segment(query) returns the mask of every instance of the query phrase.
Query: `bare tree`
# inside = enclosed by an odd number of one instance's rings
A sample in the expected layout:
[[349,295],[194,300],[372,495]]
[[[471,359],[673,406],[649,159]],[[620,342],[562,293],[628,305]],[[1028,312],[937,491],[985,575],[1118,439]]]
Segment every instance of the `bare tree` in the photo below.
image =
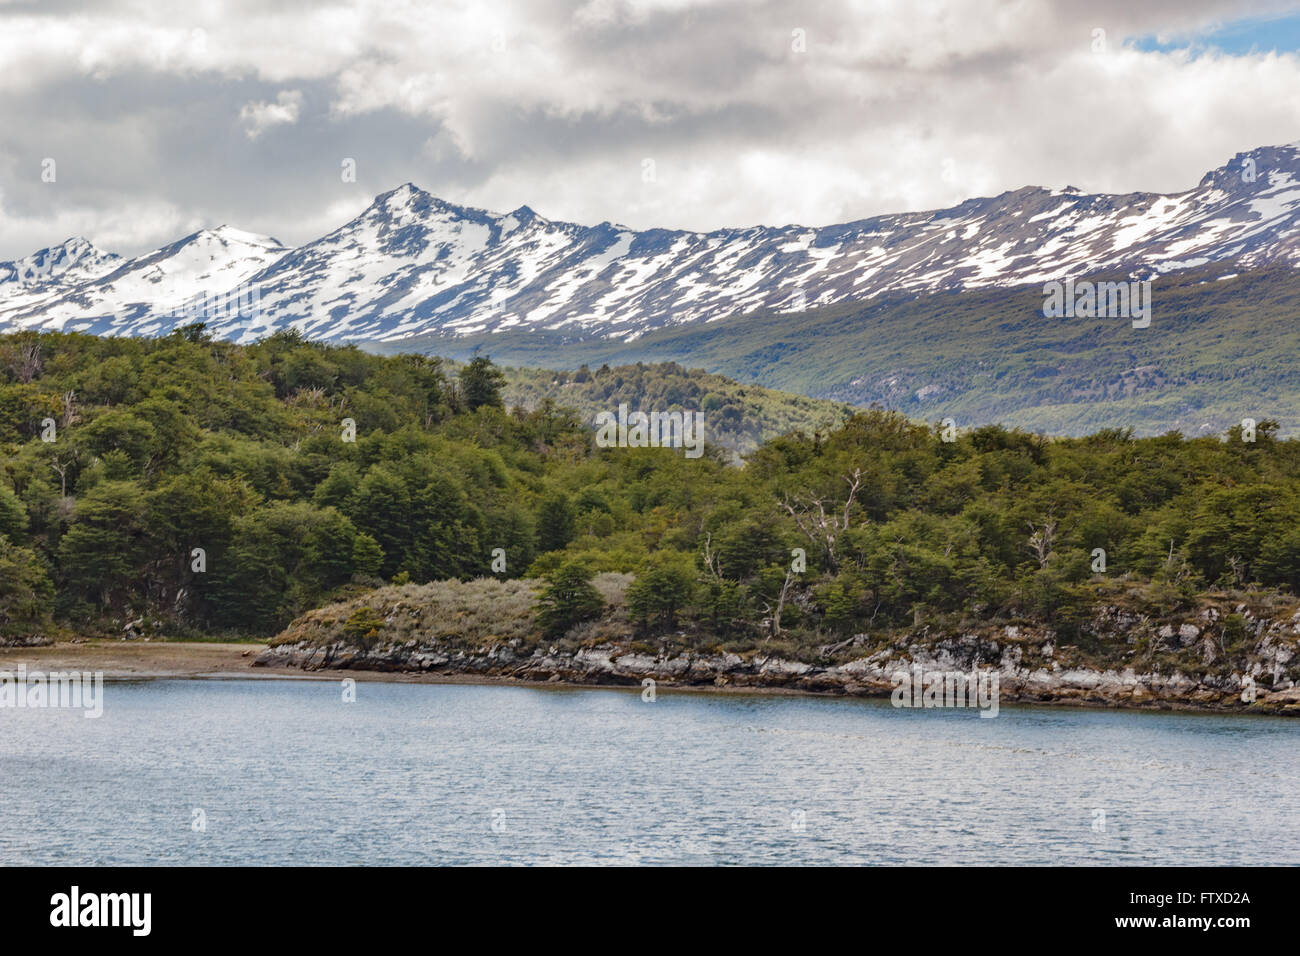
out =
[[1239,587],[1246,577],[1246,562],[1240,555],[1232,554],[1227,557],[1227,563],[1232,574],[1234,584]]
[[67,429],[81,419],[77,411],[75,392],[70,390],[61,395],[63,408],[61,414],[61,423],[63,428]]
[[29,384],[39,374],[43,366],[40,342],[21,344],[16,358],[11,364],[11,368],[21,384]]
[[831,499],[795,495],[785,496],[782,505],[814,547],[822,550],[826,556],[830,571],[838,570],[839,563],[837,547],[839,539],[851,526],[851,509],[862,483],[861,469],[855,469],[851,476],[843,476],[849,489],[842,509]]
[[711,532],[705,534],[704,549],[703,557],[705,566],[716,580],[722,580],[717,554],[711,550]]
[[1041,569],[1045,569],[1049,563],[1057,532],[1057,520],[1049,514],[1041,527],[1037,527],[1033,522],[1027,522],[1031,533],[1028,542],[1028,550],[1035,556]]
[[68,470],[75,461],[75,455],[71,458],[65,460],[61,457],[55,457],[51,464],[54,471],[60,476],[61,482],[61,498],[67,498],[67,493],[66,489],[67,483],[67,476]]
[[774,636],[779,636],[781,632],[781,618],[789,590],[792,583],[794,574],[793,569],[787,569],[785,577],[775,607],[769,602],[764,602],[764,611],[768,615],[769,629],[769,639]]

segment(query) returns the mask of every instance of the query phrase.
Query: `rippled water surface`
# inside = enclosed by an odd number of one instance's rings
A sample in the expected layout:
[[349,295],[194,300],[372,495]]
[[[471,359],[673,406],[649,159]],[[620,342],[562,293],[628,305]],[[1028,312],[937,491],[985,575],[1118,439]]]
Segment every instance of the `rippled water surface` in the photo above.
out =
[[[160,681],[106,685],[105,715],[94,721],[72,711],[0,710],[0,863],[130,864],[815,863],[1300,863],[1300,720],[1006,707],[992,720],[971,711],[897,710],[886,701],[665,693],[646,703],[638,692],[405,684],[360,683],[356,703],[343,703],[338,682],[255,681]],[[195,830],[196,809],[202,809],[207,828]]]

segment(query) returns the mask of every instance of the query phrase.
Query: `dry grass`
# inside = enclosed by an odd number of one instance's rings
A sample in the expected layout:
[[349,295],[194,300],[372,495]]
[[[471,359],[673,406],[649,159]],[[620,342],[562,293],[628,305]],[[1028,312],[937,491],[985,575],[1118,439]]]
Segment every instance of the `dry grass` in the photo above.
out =
[[616,611],[622,611],[625,606],[625,597],[626,591],[634,579],[634,575],[625,573],[607,572],[596,575],[593,584],[611,610]]
[[[543,640],[535,619],[536,603],[545,582],[529,579],[501,580],[481,577],[467,582],[452,580],[376,588],[357,597],[308,612],[295,619],[271,644],[309,642],[314,644],[431,642],[454,648],[481,649],[516,640],[523,646]],[[632,575],[603,573],[592,582],[609,606],[606,617],[621,617],[624,595]],[[367,621],[365,628],[358,628],[356,621]]]

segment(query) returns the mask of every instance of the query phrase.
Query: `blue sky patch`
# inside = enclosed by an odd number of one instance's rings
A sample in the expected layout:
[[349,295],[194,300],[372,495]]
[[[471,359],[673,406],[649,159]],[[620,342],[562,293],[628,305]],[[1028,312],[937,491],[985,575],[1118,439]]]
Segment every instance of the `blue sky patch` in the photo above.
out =
[[1131,39],[1130,44],[1138,50],[1167,52],[1189,49],[1197,53],[1213,51],[1233,55],[1274,52],[1282,53],[1300,51],[1300,12],[1280,16],[1245,18],[1215,25],[1200,31],[1176,34],[1154,34]]

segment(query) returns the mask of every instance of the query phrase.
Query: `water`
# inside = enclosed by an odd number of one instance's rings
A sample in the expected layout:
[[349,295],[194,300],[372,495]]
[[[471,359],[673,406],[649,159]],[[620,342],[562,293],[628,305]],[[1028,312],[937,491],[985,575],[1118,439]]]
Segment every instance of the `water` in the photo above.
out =
[[[974,711],[896,710],[887,701],[663,693],[646,703],[637,692],[361,682],[355,703],[344,703],[336,681],[145,681],[106,685],[105,714],[95,721],[71,711],[0,710],[0,863],[76,864],[883,863],[1300,864],[1300,722],[1285,719],[1003,707],[996,719],[980,719]],[[193,828],[200,808],[207,827]]]

